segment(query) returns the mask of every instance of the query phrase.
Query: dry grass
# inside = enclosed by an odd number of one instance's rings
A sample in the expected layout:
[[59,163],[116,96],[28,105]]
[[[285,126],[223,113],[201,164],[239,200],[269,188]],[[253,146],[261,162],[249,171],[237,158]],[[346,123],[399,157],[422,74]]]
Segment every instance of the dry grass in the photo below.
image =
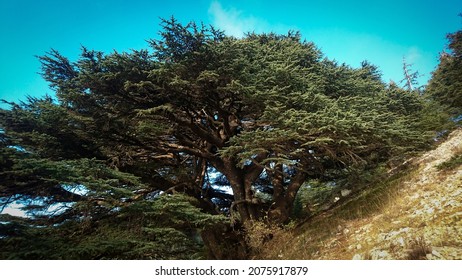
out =
[[261,245],[259,251],[255,256],[262,259],[462,259],[462,165],[452,164],[450,169],[438,169],[437,166],[452,159],[456,155],[462,153],[462,130],[459,129],[451,134],[448,139],[434,150],[427,153],[415,160],[412,166],[407,172],[398,174],[379,184],[371,187],[355,198],[327,212],[315,217],[292,230],[280,230],[273,235],[273,239]]
[[273,236],[273,239],[265,244],[264,249],[261,249],[258,258],[277,259],[348,259],[352,257],[346,248],[348,241],[345,237],[352,232],[350,228],[358,228],[368,224],[374,217],[377,218],[383,208],[396,198],[397,190],[393,187],[401,185],[398,183],[413,175],[399,176],[384,183],[373,189],[365,190],[363,194],[329,211],[315,217],[309,221],[300,225],[294,229],[276,232]]

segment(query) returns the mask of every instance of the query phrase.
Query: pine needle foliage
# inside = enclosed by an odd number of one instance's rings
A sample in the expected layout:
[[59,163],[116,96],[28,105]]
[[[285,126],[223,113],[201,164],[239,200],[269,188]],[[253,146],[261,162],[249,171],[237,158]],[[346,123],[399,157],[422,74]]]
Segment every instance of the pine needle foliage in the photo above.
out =
[[200,212],[191,199],[183,195],[176,195],[172,196],[163,196],[153,201],[146,201],[133,203],[118,210],[114,210],[103,217],[96,219],[92,217],[83,217],[79,220],[69,220],[61,224],[50,227],[33,227],[27,219],[12,217],[8,215],[1,215],[0,231],[2,251],[0,255],[0,259],[198,259],[206,257],[203,245],[200,239],[200,230],[212,224],[225,222],[225,218],[221,216],[213,216]]
[[437,68],[433,73],[426,90],[429,95],[444,106],[448,107],[453,115],[457,115],[462,113],[462,31],[459,31],[446,35],[449,42],[447,51],[443,51],[440,55],[440,62]]

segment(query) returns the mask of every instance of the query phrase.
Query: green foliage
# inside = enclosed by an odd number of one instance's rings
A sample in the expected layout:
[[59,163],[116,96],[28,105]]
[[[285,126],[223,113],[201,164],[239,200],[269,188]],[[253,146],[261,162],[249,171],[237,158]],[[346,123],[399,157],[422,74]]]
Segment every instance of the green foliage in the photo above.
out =
[[428,85],[426,91],[430,96],[445,106],[449,107],[449,108],[453,114],[458,114],[462,113],[462,35],[462,31],[457,31],[457,32],[446,35],[449,42],[449,52],[443,51],[440,57],[440,62],[437,68],[433,73]]
[[319,180],[309,180],[302,186],[297,194],[296,202],[296,206],[293,211],[292,215],[296,218],[306,218],[319,212],[323,210],[323,208],[328,207],[332,203],[333,199],[333,195],[338,191],[338,187],[337,187],[331,183],[323,182]]
[[9,110],[0,109],[0,124],[7,134],[10,144],[17,146],[31,153],[39,154],[44,157],[58,159],[73,159],[83,157],[101,157],[96,145],[87,133],[91,126],[90,122],[86,118],[72,114],[65,108],[54,103],[51,97],[47,96],[41,99],[29,97],[27,101],[20,104],[10,104],[12,108]]
[[[4,166],[0,172],[2,179],[1,186],[2,203],[7,203],[15,201],[21,201],[26,202],[27,208],[32,215],[58,202],[76,202],[75,209],[71,209],[61,214],[62,219],[67,219],[69,215],[75,215],[74,210],[86,208],[97,203],[103,203],[107,206],[105,212],[120,204],[122,200],[133,198],[136,190],[143,189],[143,184],[134,175],[117,171],[109,168],[101,161],[85,158],[74,160],[67,160],[55,161],[47,159],[39,158],[33,154],[21,152],[13,148],[3,148],[2,160],[9,162],[8,166]],[[85,189],[85,196],[72,190],[80,188]],[[97,215],[101,210],[100,206],[97,212],[92,211],[92,215]],[[42,207],[31,207],[34,205]]]
[[459,154],[452,157],[449,160],[437,165],[437,169],[440,170],[451,170],[456,168],[462,165],[462,154]]
[[105,217],[96,219],[88,217],[79,221],[68,221],[58,226],[44,228],[35,226],[26,219],[12,217],[8,215],[2,215],[0,224],[1,246],[0,259],[180,259],[205,258],[204,249],[200,237],[200,229],[212,224],[221,223],[226,221],[223,216],[214,216],[203,213],[191,203],[191,198],[181,195],[162,196],[152,201],[137,202],[113,212]]

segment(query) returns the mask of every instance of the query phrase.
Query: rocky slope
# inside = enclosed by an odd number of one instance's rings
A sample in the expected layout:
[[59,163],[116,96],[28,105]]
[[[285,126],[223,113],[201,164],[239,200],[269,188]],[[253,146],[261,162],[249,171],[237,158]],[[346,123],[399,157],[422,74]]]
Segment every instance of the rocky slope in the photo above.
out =
[[[462,152],[462,130],[458,130],[451,134],[449,139],[437,148],[425,154],[414,163],[418,165],[417,171],[408,179],[403,182],[395,199],[386,206],[383,213],[373,217],[371,221],[366,219],[350,230],[345,237],[349,244],[348,249],[355,259],[371,258],[376,259],[404,259],[408,258],[427,259],[462,259],[462,167],[458,166],[452,170],[441,170],[437,168],[440,164],[449,160],[456,154]],[[346,224],[345,230],[351,225]]]
[[[454,156],[462,154],[462,129],[458,129],[449,135],[448,139],[442,143],[435,149],[426,153],[420,157],[412,160],[409,173],[392,182],[381,191],[372,196],[365,195],[346,205],[315,218],[289,234],[288,232],[282,233],[262,248],[260,257],[276,259],[462,259],[462,167],[459,162],[440,169],[441,164],[451,162]],[[290,238],[290,242],[283,242]]]

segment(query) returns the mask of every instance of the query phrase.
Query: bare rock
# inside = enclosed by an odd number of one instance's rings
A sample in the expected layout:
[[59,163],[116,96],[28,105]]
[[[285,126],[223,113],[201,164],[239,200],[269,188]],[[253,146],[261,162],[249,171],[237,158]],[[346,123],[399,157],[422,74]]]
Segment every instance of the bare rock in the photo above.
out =
[[344,197],[345,197],[351,194],[352,190],[348,189],[342,189],[341,192],[341,196]]
[[386,251],[377,249],[375,249],[371,251],[370,250],[369,254],[372,260],[389,260],[393,259],[391,255]]

